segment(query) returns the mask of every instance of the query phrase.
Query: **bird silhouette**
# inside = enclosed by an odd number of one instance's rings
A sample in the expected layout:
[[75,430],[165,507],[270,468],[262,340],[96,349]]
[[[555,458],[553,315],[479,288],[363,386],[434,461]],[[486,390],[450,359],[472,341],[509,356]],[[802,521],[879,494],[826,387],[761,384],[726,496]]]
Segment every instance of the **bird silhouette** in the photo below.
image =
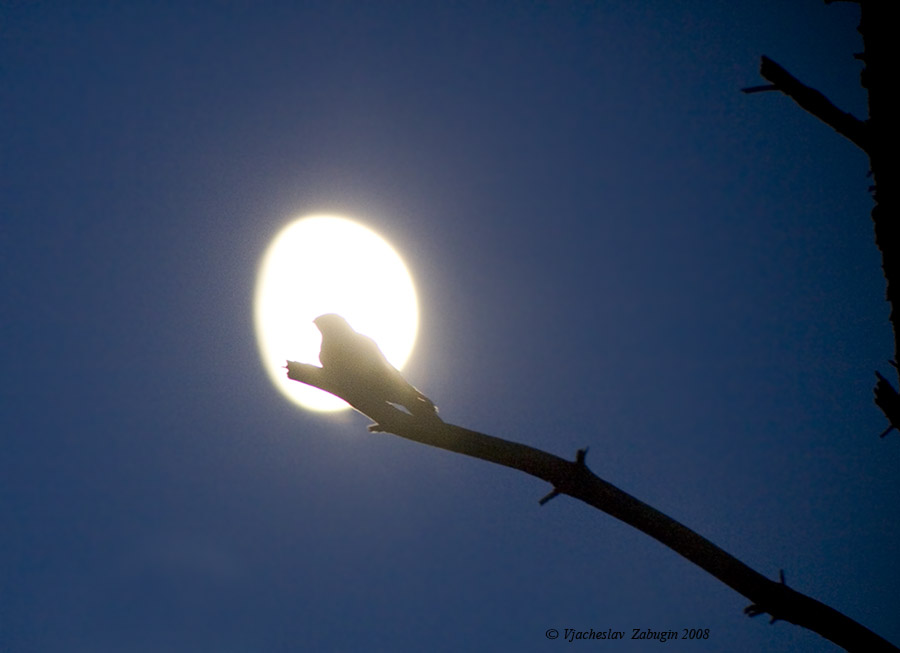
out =
[[319,316],[312,321],[323,335],[319,357],[322,368],[357,396],[362,396],[369,400],[374,400],[403,406],[415,417],[431,417],[436,415],[437,409],[432,401],[403,378],[400,372],[389,363],[374,340],[355,331],[341,315],[332,313]]

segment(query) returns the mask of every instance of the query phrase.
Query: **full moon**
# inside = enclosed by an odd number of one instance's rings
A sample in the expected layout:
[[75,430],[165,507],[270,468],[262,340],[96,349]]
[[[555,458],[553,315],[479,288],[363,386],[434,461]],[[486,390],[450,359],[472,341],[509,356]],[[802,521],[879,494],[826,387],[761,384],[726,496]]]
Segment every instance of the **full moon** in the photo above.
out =
[[262,363],[274,385],[289,399],[306,408],[318,411],[334,411],[350,408],[344,401],[318,389],[287,378],[284,364],[289,360],[319,365],[320,334],[312,320],[325,313],[337,313],[343,316],[355,330],[374,339],[388,360],[400,370],[411,353],[418,328],[418,305],[411,276],[397,252],[379,235],[358,223],[340,216],[316,215],[297,219],[276,235],[263,256],[257,276],[254,313],[256,331]]

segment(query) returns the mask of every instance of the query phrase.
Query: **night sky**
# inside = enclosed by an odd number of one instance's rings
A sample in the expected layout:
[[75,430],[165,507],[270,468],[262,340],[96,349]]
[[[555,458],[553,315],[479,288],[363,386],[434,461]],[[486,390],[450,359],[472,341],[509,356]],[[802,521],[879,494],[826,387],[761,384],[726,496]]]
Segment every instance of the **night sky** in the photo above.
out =
[[[260,260],[272,237],[294,218],[311,213],[341,213],[382,234],[406,260],[420,294],[420,337],[404,374],[438,404],[445,420],[571,458],[584,445],[592,471],[694,529],[756,569],[834,607],[894,642],[900,642],[896,507],[900,501],[898,436],[878,439],[887,422],[872,402],[873,375],[893,354],[863,152],[777,93],[741,94],[740,88],[760,84],[759,57],[764,53],[859,117],[867,115],[859,74],[858,6],[848,3],[609,1],[376,2],[0,2],[0,650],[13,652],[498,651],[829,651],[838,649],[811,631],[741,614],[749,601],[645,535],[567,496],[537,505],[551,487],[527,475],[366,429],[364,416],[311,414],[284,399],[261,366],[253,323],[253,292]],[[544,637],[546,629],[710,629],[708,641],[568,643]]]

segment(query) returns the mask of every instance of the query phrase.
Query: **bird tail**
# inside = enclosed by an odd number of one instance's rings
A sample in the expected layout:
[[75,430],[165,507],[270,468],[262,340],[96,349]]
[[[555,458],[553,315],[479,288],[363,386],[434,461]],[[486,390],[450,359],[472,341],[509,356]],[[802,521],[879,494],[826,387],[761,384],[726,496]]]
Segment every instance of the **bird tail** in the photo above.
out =
[[413,416],[422,417],[431,417],[437,415],[438,409],[430,399],[416,389],[414,400],[409,403],[406,407]]

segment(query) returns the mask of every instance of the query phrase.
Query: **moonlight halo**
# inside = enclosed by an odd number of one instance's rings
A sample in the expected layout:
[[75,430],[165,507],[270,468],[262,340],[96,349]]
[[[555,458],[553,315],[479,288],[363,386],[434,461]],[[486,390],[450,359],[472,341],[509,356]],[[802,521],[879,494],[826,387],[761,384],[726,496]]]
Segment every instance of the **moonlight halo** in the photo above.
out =
[[288,398],[303,407],[318,411],[334,411],[349,408],[345,402],[325,392],[287,379],[284,366],[287,359],[317,365],[321,337],[312,320],[323,313],[337,313],[345,317],[354,329],[373,338],[391,363],[400,370],[412,351],[418,327],[418,305],[412,278],[398,253],[375,232],[346,217],[329,215],[312,215],[295,220],[282,229],[271,242],[262,259],[257,276],[254,305],[254,322],[262,363],[274,385]]

